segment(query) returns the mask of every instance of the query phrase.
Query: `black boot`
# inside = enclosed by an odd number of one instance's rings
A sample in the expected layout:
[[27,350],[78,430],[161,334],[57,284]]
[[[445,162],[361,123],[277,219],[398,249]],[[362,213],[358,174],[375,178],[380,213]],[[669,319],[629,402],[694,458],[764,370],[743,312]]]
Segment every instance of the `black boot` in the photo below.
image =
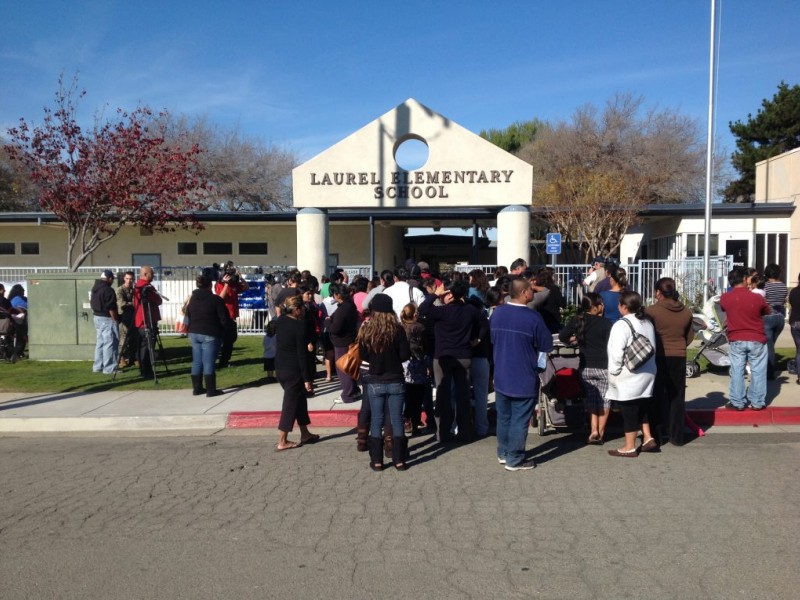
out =
[[356,439],[357,443],[357,451],[363,452],[368,450],[368,445],[369,425],[357,425],[357,435]]
[[384,434],[383,443],[384,453],[387,458],[392,458],[393,436],[393,429],[391,425],[384,425]]
[[383,467],[383,458],[382,454],[383,446],[383,439],[380,438],[368,437],[370,461],[370,468],[374,471],[381,471]]
[[212,397],[217,396],[224,393],[216,388],[216,374],[213,375],[207,375],[204,377],[206,388],[206,397]]
[[206,393],[206,389],[202,388],[202,375],[192,375],[191,377],[193,389],[193,395],[195,396],[200,395]]
[[407,469],[408,439],[404,436],[400,437],[396,437],[393,439],[392,456],[393,463],[396,469],[401,471]]

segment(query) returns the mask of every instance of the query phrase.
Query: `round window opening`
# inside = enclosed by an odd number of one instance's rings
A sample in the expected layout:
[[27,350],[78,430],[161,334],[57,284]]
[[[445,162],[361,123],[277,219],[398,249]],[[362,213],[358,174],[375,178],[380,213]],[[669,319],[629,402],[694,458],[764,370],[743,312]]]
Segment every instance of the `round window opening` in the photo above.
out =
[[420,138],[410,138],[401,142],[395,150],[395,161],[400,168],[407,171],[413,171],[421,169],[427,163],[429,156],[429,149],[425,141]]

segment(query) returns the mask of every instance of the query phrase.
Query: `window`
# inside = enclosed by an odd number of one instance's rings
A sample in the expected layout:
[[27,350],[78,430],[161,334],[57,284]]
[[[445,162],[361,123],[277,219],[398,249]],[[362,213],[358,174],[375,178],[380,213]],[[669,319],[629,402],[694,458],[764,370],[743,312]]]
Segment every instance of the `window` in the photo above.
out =
[[[705,234],[687,234],[687,245],[686,256],[687,258],[704,256]],[[712,234],[710,238],[709,248],[710,256],[718,256],[718,234]]]
[[20,245],[22,255],[39,255],[40,251],[38,242],[22,242]]
[[239,255],[264,255],[268,254],[268,246],[266,242],[239,242]]
[[[788,234],[783,233],[756,234],[755,261],[755,268],[762,272],[766,265],[773,263],[783,266],[787,264],[788,260]],[[783,272],[784,281],[786,276]]]
[[178,242],[177,247],[177,255],[197,255],[197,242]]
[[233,252],[233,244],[230,242],[205,242],[203,245],[203,255],[219,255],[221,259],[227,259]]
[[13,255],[16,253],[15,248],[15,243],[11,242],[0,242],[0,255]]

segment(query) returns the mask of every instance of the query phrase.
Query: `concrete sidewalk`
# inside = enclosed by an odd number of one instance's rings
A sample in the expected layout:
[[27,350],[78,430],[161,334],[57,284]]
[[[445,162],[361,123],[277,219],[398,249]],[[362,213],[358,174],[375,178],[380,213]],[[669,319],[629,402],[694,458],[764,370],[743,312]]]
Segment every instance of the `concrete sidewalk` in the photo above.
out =
[[[135,431],[181,431],[211,432],[227,429],[256,428],[273,428],[277,426],[282,400],[282,390],[278,384],[226,389],[224,394],[216,397],[193,396],[190,390],[161,390],[153,383],[153,389],[146,391],[109,391],[97,393],[63,393],[45,394],[0,393],[0,433],[48,432]],[[703,372],[700,376],[687,381],[687,407],[693,419],[704,428],[724,426],[755,427],[800,425],[800,386],[795,384],[795,377],[783,371],[776,381],[768,382],[768,408],[762,411],[734,411],[723,408],[727,400],[729,380],[727,374]],[[333,404],[341,389],[336,381],[329,383],[318,380],[317,394],[308,400],[312,423],[316,427],[353,428],[356,423],[356,415],[361,403],[345,405]]]

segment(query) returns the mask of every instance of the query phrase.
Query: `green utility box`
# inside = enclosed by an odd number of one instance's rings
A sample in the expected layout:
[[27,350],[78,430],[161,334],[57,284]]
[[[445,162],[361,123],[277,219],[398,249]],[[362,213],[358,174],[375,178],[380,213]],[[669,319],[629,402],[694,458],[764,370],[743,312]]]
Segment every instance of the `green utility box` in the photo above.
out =
[[94,325],[93,312],[90,307],[90,294],[95,282],[99,277],[99,269],[97,274],[71,273],[46,273],[30,275],[27,280],[27,292],[29,308],[29,355],[31,360],[93,360],[96,341],[96,333]]

